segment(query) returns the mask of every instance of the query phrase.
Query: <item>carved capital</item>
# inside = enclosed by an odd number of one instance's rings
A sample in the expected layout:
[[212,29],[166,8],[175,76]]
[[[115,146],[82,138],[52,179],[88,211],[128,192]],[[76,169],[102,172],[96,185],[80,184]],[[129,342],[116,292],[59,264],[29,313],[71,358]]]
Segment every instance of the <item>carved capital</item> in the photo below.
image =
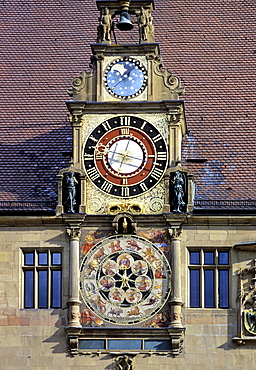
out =
[[168,116],[168,121],[170,125],[178,124],[180,120],[181,116],[181,112],[179,109],[179,112],[170,114]]
[[103,61],[104,59],[104,54],[97,54],[95,55],[94,56],[95,60],[98,61]]
[[[82,120],[83,111],[85,106],[85,104],[81,102],[75,102],[72,100],[70,100],[66,103],[70,113],[69,119],[71,123],[76,124],[81,124]],[[73,95],[73,99],[75,98]]]
[[179,240],[180,242],[182,235],[183,229],[180,227],[172,227],[172,228],[168,230],[172,240]]
[[79,240],[81,235],[81,229],[78,227],[68,227],[67,226],[66,231],[71,241],[72,240]]

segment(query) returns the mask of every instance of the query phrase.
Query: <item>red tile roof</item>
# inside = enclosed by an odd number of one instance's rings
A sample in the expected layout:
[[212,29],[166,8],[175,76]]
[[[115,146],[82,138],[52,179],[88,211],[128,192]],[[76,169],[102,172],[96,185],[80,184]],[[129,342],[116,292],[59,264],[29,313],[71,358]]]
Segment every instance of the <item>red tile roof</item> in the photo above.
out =
[[[256,56],[255,35],[255,24],[256,4],[254,0],[177,0],[173,2],[166,0],[155,0],[155,10],[153,14],[155,29],[155,40],[159,43],[164,66],[180,77],[186,90],[184,97],[188,129],[188,134],[183,143],[183,162],[195,175],[197,199],[256,199],[255,188],[255,168],[254,151],[256,146],[255,107],[255,60]],[[56,198],[57,188],[56,176],[60,168],[67,167],[72,146],[71,128],[66,119],[68,113],[64,102],[69,99],[66,91],[74,77],[88,67],[91,53],[90,44],[95,42],[99,14],[94,0],[71,0],[31,1],[9,0],[0,2],[0,12],[2,61],[0,66],[1,80],[0,115],[1,119],[0,142],[1,147],[0,200],[52,200]],[[116,32],[118,42],[138,43],[137,29],[127,34]],[[203,163],[195,163],[199,160],[208,160]]]

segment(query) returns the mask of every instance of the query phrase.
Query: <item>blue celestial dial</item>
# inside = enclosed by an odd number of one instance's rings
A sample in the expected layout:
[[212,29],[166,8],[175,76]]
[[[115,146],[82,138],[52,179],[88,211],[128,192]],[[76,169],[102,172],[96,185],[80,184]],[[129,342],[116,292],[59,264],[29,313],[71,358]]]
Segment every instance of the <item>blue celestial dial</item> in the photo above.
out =
[[143,66],[141,62],[132,58],[127,57],[125,58],[121,58],[116,60],[108,66],[106,70],[104,79],[106,87],[109,93],[116,97],[124,99],[132,98],[142,93],[146,87],[147,81],[147,76],[145,67]]

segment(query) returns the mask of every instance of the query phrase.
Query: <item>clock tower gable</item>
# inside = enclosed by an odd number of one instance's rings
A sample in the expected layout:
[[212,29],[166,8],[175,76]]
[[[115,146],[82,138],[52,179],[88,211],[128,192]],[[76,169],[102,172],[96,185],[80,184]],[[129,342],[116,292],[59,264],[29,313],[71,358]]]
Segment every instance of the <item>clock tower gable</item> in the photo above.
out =
[[[177,355],[180,351],[184,333],[181,311],[182,305],[179,268],[180,262],[179,248],[182,222],[193,208],[193,176],[180,165],[182,137],[187,133],[184,102],[180,98],[184,91],[177,76],[162,67],[159,45],[155,43],[152,19],[153,1],[120,1],[96,1],[100,14],[97,32],[97,43],[91,45],[92,54],[89,72],[85,71],[73,79],[72,86],[68,91],[70,98],[67,102],[73,133],[73,164],[59,176],[59,211],[64,210],[63,216],[68,224],[79,218],[80,253],[78,262],[78,245],[76,241],[76,255],[71,251],[71,256],[80,268],[79,282],[81,302],[77,300],[77,289],[69,301],[70,321],[66,329],[69,336],[70,348],[73,353],[87,353],[90,348],[89,340],[93,338],[94,349],[102,349],[107,353],[110,349],[127,350],[128,342],[146,353],[150,348],[151,338],[158,339],[166,352]],[[112,43],[115,27],[122,31],[127,31],[134,27],[130,16],[136,17],[139,36],[139,44],[122,44]],[[77,274],[71,278],[77,283]],[[83,192],[78,198],[77,191]],[[71,349],[75,339],[76,345]],[[78,217],[83,215],[83,220]]]

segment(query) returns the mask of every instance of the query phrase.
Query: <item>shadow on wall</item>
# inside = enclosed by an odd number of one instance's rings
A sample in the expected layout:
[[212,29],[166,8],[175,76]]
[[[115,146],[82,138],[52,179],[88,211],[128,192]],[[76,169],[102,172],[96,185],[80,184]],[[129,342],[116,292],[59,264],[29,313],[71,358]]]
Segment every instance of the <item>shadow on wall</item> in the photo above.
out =
[[[7,200],[57,200],[57,189],[58,185],[56,176],[62,168],[69,166],[70,158],[72,151],[72,138],[71,127],[66,124],[56,129],[20,142],[13,140],[14,145],[0,144],[0,185],[1,193],[11,194]],[[38,132],[35,127],[27,127],[28,131]]]

